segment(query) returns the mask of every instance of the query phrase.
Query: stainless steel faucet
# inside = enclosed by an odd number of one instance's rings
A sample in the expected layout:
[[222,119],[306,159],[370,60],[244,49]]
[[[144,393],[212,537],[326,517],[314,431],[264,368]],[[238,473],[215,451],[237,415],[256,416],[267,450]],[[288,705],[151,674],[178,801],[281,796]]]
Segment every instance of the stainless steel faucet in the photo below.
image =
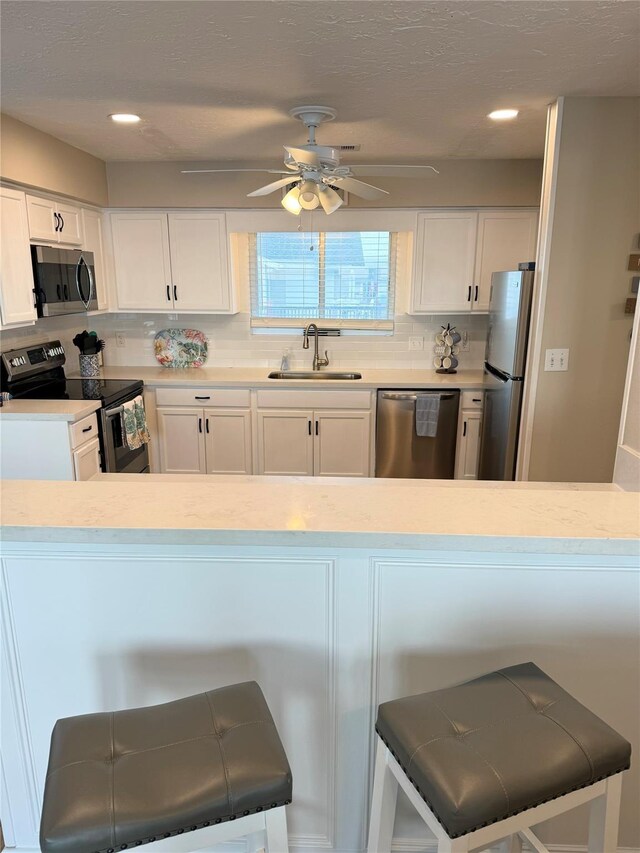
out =
[[304,330],[303,341],[303,349],[309,349],[309,333],[313,332],[315,339],[315,343],[313,363],[313,371],[319,371],[321,367],[325,367],[329,365],[329,359],[327,350],[325,350],[324,358],[319,356],[318,351],[318,326],[314,323],[309,323]]

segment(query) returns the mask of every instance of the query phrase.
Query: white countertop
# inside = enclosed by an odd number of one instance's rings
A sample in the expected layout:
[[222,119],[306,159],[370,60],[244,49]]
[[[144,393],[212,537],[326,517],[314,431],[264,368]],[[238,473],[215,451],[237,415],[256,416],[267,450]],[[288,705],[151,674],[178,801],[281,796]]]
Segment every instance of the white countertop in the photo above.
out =
[[0,420],[26,420],[30,421],[39,420],[76,422],[98,410],[101,406],[101,400],[59,400],[17,399],[6,401],[0,409]]
[[[480,389],[489,383],[482,370],[461,370],[454,374],[437,374],[435,370],[393,369],[352,369],[362,374],[362,380],[282,380],[268,379],[268,373],[275,369],[266,367],[238,368],[207,367],[179,369],[156,367],[113,367],[105,366],[101,375],[107,379],[140,379],[149,387],[193,384],[202,387],[224,386],[262,388],[304,387],[352,390],[360,388],[373,389],[381,387],[396,388],[444,387],[466,389]],[[76,375],[69,372],[70,378]]]
[[536,484],[406,480],[155,475],[103,475],[89,482],[9,481],[2,482],[2,534],[5,541],[126,544],[255,545],[374,548],[442,549],[634,556],[639,553],[640,525],[640,496],[607,484]]

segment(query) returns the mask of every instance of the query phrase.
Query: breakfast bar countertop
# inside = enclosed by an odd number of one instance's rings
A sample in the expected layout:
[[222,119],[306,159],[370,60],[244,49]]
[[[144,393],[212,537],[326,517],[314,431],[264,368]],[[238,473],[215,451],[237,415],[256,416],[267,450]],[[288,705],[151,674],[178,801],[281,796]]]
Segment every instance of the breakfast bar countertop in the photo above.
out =
[[640,536],[639,495],[625,492],[610,484],[496,483],[484,482],[293,477],[175,475],[101,475],[88,482],[3,481],[2,488],[2,520],[4,541],[134,544],[233,545],[445,549],[578,554],[602,554],[637,557]]
[[387,388],[440,388],[481,389],[490,382],[482,370],[461,370],[454,374],[439,374],[434,370],[400,369],[360,369],[356,367],[349,369],[362,373],[362,380],[339,380],[269,379],[268,374],[279,369],[272,367],[252,367],[234,368],[224,367],[174,368],[131,366],[105,366],[101,375],[106,379],[141,379],[148,387],[195,385],[201,387],[229,386],[234,387],[269,388],[273,389],[294,387],[343,389],[348,390]]

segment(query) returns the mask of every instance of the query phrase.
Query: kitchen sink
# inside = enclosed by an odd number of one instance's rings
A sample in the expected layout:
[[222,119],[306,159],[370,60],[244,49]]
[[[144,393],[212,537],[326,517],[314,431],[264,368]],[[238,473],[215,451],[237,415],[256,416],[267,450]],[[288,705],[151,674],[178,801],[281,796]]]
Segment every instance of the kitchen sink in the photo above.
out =
[[268,374],[268,379],[287,380],[357,380],[362,379],[362,374],[358,372],[332,372],[310,371],[274,371]]

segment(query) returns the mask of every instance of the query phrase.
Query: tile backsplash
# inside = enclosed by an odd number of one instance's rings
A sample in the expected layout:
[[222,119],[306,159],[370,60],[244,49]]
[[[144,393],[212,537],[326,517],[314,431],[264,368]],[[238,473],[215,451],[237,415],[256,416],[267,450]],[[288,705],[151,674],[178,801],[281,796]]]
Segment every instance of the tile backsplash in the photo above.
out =
[[[152,343],[156,333],[165,328],[196,328],[204,332],[209,340],[209,357],[206,366],[223,367],[279,367],[284,349],[288,347],[291,351],[290,364],[292,368],[311,367],[312,351],[302,350],[302,334],[252,334],[249,315],[245,313],[230,315],[180,315],[154,314],[113,313],[88,316],[71,316],[41,319],[33,326],[2,332],[1,349],[5,350],[59,338],[66,348],[68,369],[75,369],[77,352],[71,341],[76,333],[84,329],[96,331],[105,340],[104,363],[108,366],[157,366]],[[470,349],[459,354],[459,369],[482,369],[487,329],[487,315],[442,315],[420,316],[401,314],[395,316],[394,334],[348,334],[337,337],[321,337],[320,350],[328,349],[332,368],[383,368],[432,369],[434,337],[441,325],[450,322],[462,334],[467,333]],[[409,350],[409,337],[423,338],[423,350]]]

